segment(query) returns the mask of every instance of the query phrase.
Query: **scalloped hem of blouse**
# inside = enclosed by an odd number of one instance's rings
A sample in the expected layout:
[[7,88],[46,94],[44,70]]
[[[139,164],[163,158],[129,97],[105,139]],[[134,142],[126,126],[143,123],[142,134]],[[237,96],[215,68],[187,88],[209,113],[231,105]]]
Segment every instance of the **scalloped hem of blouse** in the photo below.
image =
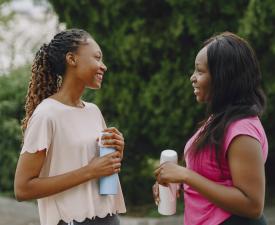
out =
[[54,224],[58,224],[59,221],[62,220],[66,223],[70,224],[69,223],[73,220],[79,223],[83,222],[87,219],[93,220],[94,219],[97,217],[102,218],[104,218],[109,215],[111,216],[114,215],[118,215],[124,213],[126,213],[126,209],[125,211],[120,211],[118,210],[114,212],[107,212],[103,214],[90,216],[86,215],[83,215],[77,218],[72,218],[74,219],[70,218],[71,219],[65,218],[59,218],[59,220]]

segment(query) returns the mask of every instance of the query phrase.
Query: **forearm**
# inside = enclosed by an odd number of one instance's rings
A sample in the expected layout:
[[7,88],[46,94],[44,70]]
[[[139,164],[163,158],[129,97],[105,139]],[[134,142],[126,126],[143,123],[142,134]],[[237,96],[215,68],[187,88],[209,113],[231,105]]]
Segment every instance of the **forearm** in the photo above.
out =
[[247,195],[241,190],[235,187],[231,187],[218,184],[206,178],[191,170],[186,169],[186,170],[182,178],[183,182],[190,186],[210,201],[217,205],[219,207],[234,214],[247,217],[254,218],[258,217],[261,212],[263,207],[263,203],[259,203],[254,200]]
[[15,189],[16,197],[19,201],[41,198],[56,194],[71,188],[80,184],[88,181],[88,180],[96,178],[95,175],[88,170],[86,166],[81,168],[64,174],[51,177],[35,177],[28,180],[24,182],[19,182],[25,185],[14,185],[18,187]]

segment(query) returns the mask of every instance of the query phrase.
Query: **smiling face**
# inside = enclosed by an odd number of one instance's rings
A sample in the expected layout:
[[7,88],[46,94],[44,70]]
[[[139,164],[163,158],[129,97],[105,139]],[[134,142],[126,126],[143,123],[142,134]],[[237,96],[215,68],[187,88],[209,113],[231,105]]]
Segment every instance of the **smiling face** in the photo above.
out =
[[88,39],[86,44],[80,46],[77,51],[75,55],[76,69],[75,74],[79,80],[83,82],[86,88],[87,87],[93,89],[100,89],[104,74],[107,70],[107,68],[103,62],[103,56],[100,48],[98,44],[92,39]]
[[195,69],[193,74],[190,79],[194,88],[194,93],[198,102],[208,102],[210,97],[210,96],[211,77],[208,69],[207,58],[207,49],[205,46],[204,48],[200,50],[196,57],[195,64]]

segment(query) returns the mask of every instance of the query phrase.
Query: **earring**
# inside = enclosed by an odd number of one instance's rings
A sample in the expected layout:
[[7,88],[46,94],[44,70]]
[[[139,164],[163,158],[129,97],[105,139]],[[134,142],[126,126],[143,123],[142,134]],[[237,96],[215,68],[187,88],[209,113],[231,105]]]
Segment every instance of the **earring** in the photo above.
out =
[[61,86],[63,81],[63,77],[61,75],[57,75],[57,87],[60,88]]

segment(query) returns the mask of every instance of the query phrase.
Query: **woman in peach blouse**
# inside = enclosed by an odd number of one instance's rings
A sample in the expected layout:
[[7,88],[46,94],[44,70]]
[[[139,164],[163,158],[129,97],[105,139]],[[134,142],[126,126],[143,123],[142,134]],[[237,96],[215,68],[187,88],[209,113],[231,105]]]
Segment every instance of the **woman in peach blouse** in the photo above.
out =
[[[44,44],[36,54],[32,68],[32,73],[25,105],[26,115],[22,124],[24,135],[23,145],[17,167],[15,178],[15,194],[18,201],[38,199],[38,205],[41,225],[92,224],[119,225],[118,214],[126,211],[122,192],[120,187],[117,195],[100,195],[98,188],[98,178],[120,172],[121,163],[124,147],[124,140],[122,134],[115,128],[107,128],[101,113],[95,104],[82,101],[81,97],[85,88],[99,89],[107,68],[103,62],[103,57],[100,47],[92,37],[86,31],[78,29],[71,29],[58,33],[48,44]],[[106,147],[114,147],[118,151],[99,158],[97,140],[101,131],[109,132],[113,135],[103,137]]]

